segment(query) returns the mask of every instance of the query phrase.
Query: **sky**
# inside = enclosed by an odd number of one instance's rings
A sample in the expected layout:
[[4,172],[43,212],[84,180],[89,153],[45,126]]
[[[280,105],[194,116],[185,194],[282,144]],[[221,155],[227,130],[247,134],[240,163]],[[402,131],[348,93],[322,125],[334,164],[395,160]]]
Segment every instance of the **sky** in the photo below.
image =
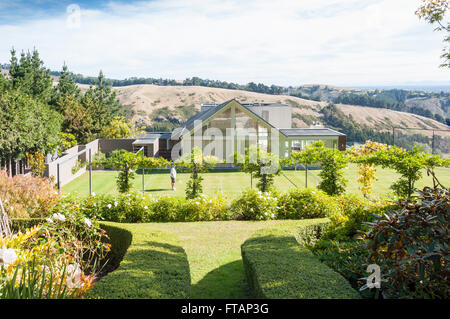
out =
[[202,78],[242,83],[252,82],[288,86],[316,83],[343,86],[363,86],[415,84],[426,85],[450,85],[450,69],[439,68],[444,34],[433,31],[434,27],[417,17],[414,12],[420,6],[421,0],[164,0],[142,1],[89,1],[41,0],[34,1],[0,0],[0,63],[7,63],[10,58],[10,51],[13,46],[18,52],[37,49],[48,68],[60,71],[64,62],[72,72],[94,77],[101,69],[108,78],[146,77],[165,78],[181,80],[195,75]]

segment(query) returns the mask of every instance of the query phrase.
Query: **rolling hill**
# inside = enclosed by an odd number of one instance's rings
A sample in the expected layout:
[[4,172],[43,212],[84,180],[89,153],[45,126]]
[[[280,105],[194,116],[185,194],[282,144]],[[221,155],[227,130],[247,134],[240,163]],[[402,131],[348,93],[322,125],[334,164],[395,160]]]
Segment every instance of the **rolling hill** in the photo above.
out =
[[[180,123],[199,111],[202,103],[220,103],[234,98],[242,103],[261,102],[275,102],[291,104],[293,112],[293,127],[308,127],[315,121],[322,121],[323,116],[321,110],[329,103],[309,100],[287,95],[272,95],[238,90],[234,90],[196,86],[168,86],[146,85],[132,85],[113,88],[122,104],[129,107],[134,112],[133,119],[149,125],[166,121]],[[427,129],[439,129],[446,130],[450,129],[447,125],[425,117],[409,113],[385,109],[351,105],[337,104],[337,108],[347,116],[351,115],[354,121],[360,124],[364,124],[374,129],[381,131],[391,130],[392,126],[411,127]],[[87,89],[88,85],[78,85],[83,89]]]

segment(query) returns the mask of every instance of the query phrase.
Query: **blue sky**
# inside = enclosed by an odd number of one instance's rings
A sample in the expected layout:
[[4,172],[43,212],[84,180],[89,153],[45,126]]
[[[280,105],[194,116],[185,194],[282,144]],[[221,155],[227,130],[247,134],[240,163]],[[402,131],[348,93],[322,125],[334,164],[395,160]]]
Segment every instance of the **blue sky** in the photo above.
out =
[[64,1],[50,0],[30,1],[0,0],[0,62],[5,63],[10,59],[9,50],[14,46],[16,51],[38,49],[47,66],[53,70],[60,70],[64,61],[73,72],[95,76],[101,68],[109,78],[142,77],[157,77],[179,79],[193,76],[244,83],[251,81],[282,85],[297,85],[309,83],[320,83],[345,86],[361,86],[411,84],[450,84],[450,70],[439,68],[443,35],[433,31],[433,27],[418,19],[414,12],[420,4],[420,0],[217,0],[89,1]]

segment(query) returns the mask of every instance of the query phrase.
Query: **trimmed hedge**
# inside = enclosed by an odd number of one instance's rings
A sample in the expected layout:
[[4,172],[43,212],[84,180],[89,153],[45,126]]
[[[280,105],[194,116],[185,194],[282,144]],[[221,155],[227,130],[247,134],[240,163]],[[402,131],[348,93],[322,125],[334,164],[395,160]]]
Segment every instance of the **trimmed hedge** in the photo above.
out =
[[118,268],[123,258],[132,242],[132,234],[128,230],[105,223],[100,223],[101,228],[105,230],[109,238],[109,244],[111,244],[111,250],[107,255],[105,259],[106,265],[110,267],[109,271]]
[[12,219],[11,220],[11,227],[13,232],[22,231],[22,232],[26,230],[27,229],[45,222],[45,219],[41,218],[14,218]]
[[326,225],[323,218],[316,220],[306,220],[301,223],[300,229],[284,228],[276,228],[262,229],[251,236],[241,247],[242,257],[249,287],[253,297],[259,298],[280,299],[360,299],[359,293],[353,289],[347,280],[339,274],[321,262],[312,252],[299,242],[307,243],[312,241],[315,234],[321,233]]
[[134,298],[157,299],[188,298],[190,293],[190,271],[186,253],[179,243],[176,235],[168,231],[152,229],[150,225],[134,224],[105,223],[109,228],[111,237],[117,235],[116,242],[120,242],[126,231],[133,235],[131,244],[124,255],[119,268],[99,280],[88,294],[88,298],[102,298],[115,299]]
[[[185,251],[180,245],[175,234],[164,230],[154,230],[149,225],[139,224],[124,224],[108,222],[99,223],[110,238],[111,250],[106,257],[107,265],[111,270],[117,268],[116,270],[101,278],[89,292],[86,298],[106,298],[110,299],[135,298],[153,298],[157,299],[182,298],[189,298],[191,284],[189,265]],[[45,219],[12,219],[12,227],[16,232],[43,223]]]

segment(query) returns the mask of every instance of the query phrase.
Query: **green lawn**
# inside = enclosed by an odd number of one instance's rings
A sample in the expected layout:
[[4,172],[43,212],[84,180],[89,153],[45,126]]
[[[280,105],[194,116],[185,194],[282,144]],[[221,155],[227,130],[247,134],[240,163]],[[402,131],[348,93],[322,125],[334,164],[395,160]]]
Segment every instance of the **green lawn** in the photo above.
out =
[[282,221],[228,221],[206,222],[176,223],[154,223],[142,225],[141,227],[168,230],[176,234],[188,258],[191,276],[191,298],[249,298],[241,254],[241,244],[257,230],[271,226],[284,227],[292,227],[308,221],[290,220]]
[[[246,188],[250,188],[250,175],[245,173],[231,171],[233,172],[215,172],[202,174],[204,178],[203,185],[203,189],[205,194],[213,195],[220,192],[230,197],[235,197]],[[186,183],[190,174],[178,173],[177,176],[176,191],[171,190],[169,174],[155,171],[154,174],[145,174],[145,190],[148,194],[159,195],[163,195],[167,194],[177,196],[184,196]],[[113,171],[93,171],[93,191],[97,194],[106,193],[113,194],[117,194],[116,177],[119,172]],[[301,187],[305,187],[305,175],[304,171],[283,171],[281,175],[277,176],[275,182],[276,187],[281,191],[285,191],[296,186]],[[378,168],[376,175],[379,180],[374,182],[373,193],[383,195],[391,192],[389,186],[398,178],[398,174],[391,170]],[[62,188],[63,193],[76,193],[82,196],[88,195],[89,187],[89,174],[87,172]],[[345,171],[345,176],[348,181],[347,192],[351,192],[358,193],[357,173],[357,169],[356,165],[351,165]],[[449,186],[450,182],[450,169],[443,168],[439,168],[436,175],[444,185]],[[319,183],[318,170],[309,171],[308,186],[315,186]],[[424,173],[424,177],[417,185],[419,188],[427,185],[432,185],[431,178]],[[137,174],[133,184],[136,190],[142,190],[142,175]],[[253,180],[253,188],[257,181]]]

